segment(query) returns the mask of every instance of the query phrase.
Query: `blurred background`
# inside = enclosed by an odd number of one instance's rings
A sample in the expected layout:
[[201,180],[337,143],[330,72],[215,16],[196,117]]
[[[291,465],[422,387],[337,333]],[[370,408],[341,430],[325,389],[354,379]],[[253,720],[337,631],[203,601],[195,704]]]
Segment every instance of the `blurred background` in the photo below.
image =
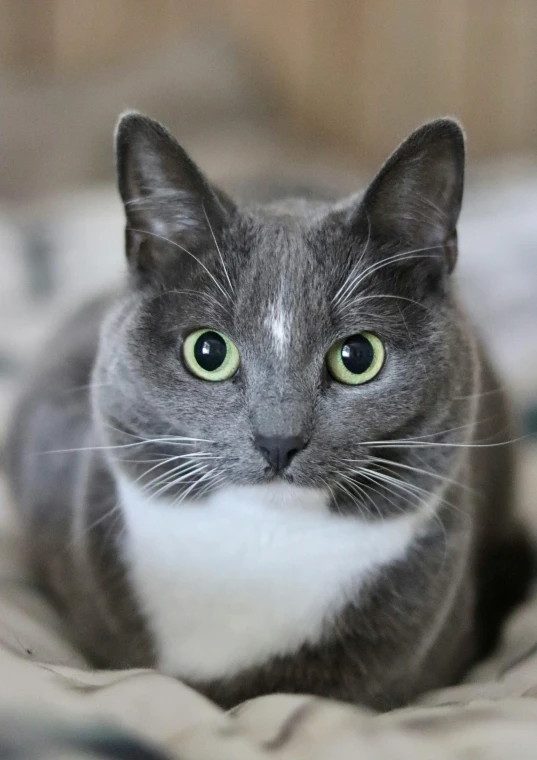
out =
[[517,412],[529,432],[537,426],[537,38],[537,0],[131,0],[0,0],[0,420],[4,420],[23,367],[55,320],[82,297],[114,282],[123,273],[122,212],[115,193],[112,135],[117,116],[125,108],[137,108],[166,123],[212,179],[233,189],[252,176],[283,183],[316,181],[344,192],[357,189],[408,132],[428,118],[449,114],[459,117],[467,131],[469,156],[468,185],[460,229],[461,251],[458,277],[465,299],[510,387]]

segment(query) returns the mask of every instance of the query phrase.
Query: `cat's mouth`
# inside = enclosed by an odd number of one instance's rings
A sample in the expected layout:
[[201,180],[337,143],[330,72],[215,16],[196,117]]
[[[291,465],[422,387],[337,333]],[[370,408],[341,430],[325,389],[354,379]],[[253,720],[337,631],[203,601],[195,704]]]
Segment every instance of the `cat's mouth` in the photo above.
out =
[[267,467],[264,472],[263,483],[275,483],[296,484],[297,480],[295,475],[291,472],[285,470],[278,472],[269,467]]

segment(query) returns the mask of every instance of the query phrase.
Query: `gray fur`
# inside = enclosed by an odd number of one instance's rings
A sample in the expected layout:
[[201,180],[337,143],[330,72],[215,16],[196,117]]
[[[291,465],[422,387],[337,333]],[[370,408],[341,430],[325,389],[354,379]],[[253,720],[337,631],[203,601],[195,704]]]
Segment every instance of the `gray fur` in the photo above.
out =
[[[181,435],[215,442],[199,444],[199,450],[219,454],[218,472],[228,484],[260,484],[274,478],[253,442],[256,435],[305,438],[308,442],[281,477],[301,486],[332,487],[331,509],[373,521],[417,508],[420,494],[446,479],[453,479],[426,535],[416,541],[409,556],[373,579],[359,603],[349,605],[321,642],[220,682],[193,684],[225,706],[270,691],[304,691],[351,700],[384,709],[407,702],[425,689],[454,682],[477,656],[495,643],[502,617],[524,594],[530,572],[529,547],[512,513],[510,450],[503,446],[481,449],[476,443],[499,444],[511,438],[509,417],[500,387],[459,304],[450,277],[457,256],[456,225],[462,199],[464,147],[461,129],[451,120],[436,121],[415,132],[386,163],[365,193],[336,203],[293,200],[241,207],[211,185],[163,127],[135,113],[121,120],[117,136],[119,187],[127,214],[126,242],[130,273],[124,292],[82,310],[46,350],[16,413],[10,448],[10,481],[25,524],[30,558],[45,586],[57,598],[79,644],[99,665],[113,667],[152,665],[155,661],[149,629],[132,593],[116,546],[124,527],[110,462],[144,485],[151,480],[148,461],[193,451],[159,439]],[[194,329],[215,325],[241,348],[241,370],[231,381],[206,383],[191,376],[179,357],[181,341]],[[383,337],[388,355],[378,378],[360,387],[339,386],[327,373],[324,356],[335,341],[366,329]],[[275,303],[292,316],[286,362],[280,361],[265,321]],[[401,488],[362,473],[366,467],[398,478]],[[512,568],[507,578],[494,573],[498,556]],[[179,499],[186,485],[178,484],[167,492]],[[206,480],[191,490],[191,497],[209,487]],[[392,463],[371,462],[374,455]]]

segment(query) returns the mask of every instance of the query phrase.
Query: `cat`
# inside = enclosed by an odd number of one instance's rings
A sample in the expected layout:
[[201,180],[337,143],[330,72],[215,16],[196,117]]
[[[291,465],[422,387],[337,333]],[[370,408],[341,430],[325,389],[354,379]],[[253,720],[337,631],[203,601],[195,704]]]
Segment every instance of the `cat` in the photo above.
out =
[[116,134],[118,187],[125,209],[128,271],[122,293],[99,298],[82,308],[45,349],[17,407],[9,443],[10,484],[25,531],[28,555],[36,576],[56,601],[77,643],[97,667],[152,667],[182,679],[225,707],[270,692],[308,692],[385,710],[407,703],[426,690],[457,682],[472,662],[495,646],[505,614],[526,594],[532,570],[532,548],[513,507],[512,426],[503,390],[458,299],[452,275],[457,256],[457,223],[463,195],[465,141],[458,122],[444,118],[421,126],[396,149],[364,192],[335,202],[299,198],[239,204],[211,184],[165,127],[134,111],[122,116]]

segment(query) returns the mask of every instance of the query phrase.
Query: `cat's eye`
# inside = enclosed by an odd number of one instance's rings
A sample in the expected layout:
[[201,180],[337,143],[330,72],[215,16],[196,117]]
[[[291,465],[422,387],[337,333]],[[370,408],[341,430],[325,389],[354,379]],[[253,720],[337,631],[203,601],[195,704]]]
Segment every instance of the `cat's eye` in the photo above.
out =
[[327,367],[333,378],[341,383],[349,385],[359,385],[370,381],[379,373],[383,365],[385,357],[385,350],[382,341],[372,333],[362,332],[344,339],[335,344],[328,352],[326,358]]
[[240,360],[238,349],[226,336],[219,332],[205,328],[192,332],[185,340],[183,344],[183,355],[186,366],[192,374],[204,380],[216,382],[230,379],[236,372],[239,366]]

